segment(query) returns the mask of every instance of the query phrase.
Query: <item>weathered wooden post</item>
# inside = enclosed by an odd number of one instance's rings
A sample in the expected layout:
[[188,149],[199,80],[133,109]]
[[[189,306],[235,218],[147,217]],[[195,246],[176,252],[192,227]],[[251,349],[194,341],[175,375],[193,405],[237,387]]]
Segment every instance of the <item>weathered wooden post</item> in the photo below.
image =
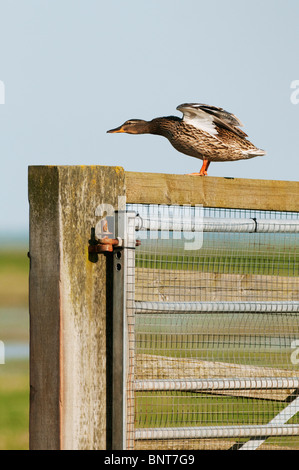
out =
[[109,403],[111,380],[107,367],[111,346],[109,337],[111,307],[108,301],[112,280],[109,276],[109,261],[104,254],[95,254],[96,260],[89,257],[88,248],[92,230],[98,220],[95,215],[96,208],[101,204],[108,204],[118,211],[118,196],[125,196],[125,174],[121,167],[86,166],[31,166],[29,171],[30,233],[30,380],[30,449],[107,449],[111,444],[110,407]]

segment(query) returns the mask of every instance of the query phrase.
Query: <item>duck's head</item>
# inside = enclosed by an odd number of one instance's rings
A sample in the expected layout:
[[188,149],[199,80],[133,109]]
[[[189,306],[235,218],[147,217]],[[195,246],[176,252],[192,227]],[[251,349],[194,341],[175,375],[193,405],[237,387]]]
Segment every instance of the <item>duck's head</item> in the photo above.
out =
[[148,133],[149,131],[149,122],[143,120],[137,119],[132,119],[125,122],[125,123],[118,127],[114,129],[108,130],[107,133],[122,133],[137,134],[141,134]]

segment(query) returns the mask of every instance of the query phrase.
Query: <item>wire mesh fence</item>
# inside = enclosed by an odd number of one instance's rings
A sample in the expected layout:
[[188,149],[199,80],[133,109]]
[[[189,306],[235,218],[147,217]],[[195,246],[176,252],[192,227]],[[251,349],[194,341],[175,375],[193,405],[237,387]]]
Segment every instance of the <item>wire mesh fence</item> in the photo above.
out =
[[299,372],[299,213],[288,212],[217,209],[187,206],[141,205],[129,204],[127,209],[136,213],[136,233],[142,244],[135,249],[134,275],[130,272],[129,292],[130,304],[128,323],[135,327],[130,337],[131,371],[127,394],[134,406],[130,428],[132,447],[139,449],[187,449],[276,448],[299,449]]

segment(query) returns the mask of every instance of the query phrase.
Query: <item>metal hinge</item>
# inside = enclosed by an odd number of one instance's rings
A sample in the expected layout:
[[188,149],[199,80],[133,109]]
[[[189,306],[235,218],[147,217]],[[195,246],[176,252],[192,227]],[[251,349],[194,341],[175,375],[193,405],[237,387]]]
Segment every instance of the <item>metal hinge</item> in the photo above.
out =
[[[108,225],[108,218],[101,220],[101,231],[100,238],[96,237],[94,228],[92,228],[91,233],[91,238],[89,241],[88,253],[106,253],[113,252],[115,248],[119,249],[124,248],[128,248],[124,246],[124,240],[120,237],[110,238],[109,235],[113,235],[113,231],[110,231]],[[135,243],[135,247],[140,246],[142,241],[136,239]],[[111,225],[114,225],[111,220]],[[134,248],[134,247],[130,247],[130,248]]]

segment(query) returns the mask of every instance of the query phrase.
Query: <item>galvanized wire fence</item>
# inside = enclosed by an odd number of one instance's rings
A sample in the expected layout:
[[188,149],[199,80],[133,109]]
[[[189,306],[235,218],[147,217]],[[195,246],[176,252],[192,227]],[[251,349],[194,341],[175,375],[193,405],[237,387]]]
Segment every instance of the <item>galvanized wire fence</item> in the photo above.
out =
[[142,241],[131,257],[127,284],[129,339],[128,352],[130,371],[127,386],[128,403],[132,410],[129,420],[129,447],[139,449],[186,449],[276,448],[299,449],[299,253],[299,214],[288,212],[217,209],[198,207],[130,204],[126,209],[135,213],[136,236]]

